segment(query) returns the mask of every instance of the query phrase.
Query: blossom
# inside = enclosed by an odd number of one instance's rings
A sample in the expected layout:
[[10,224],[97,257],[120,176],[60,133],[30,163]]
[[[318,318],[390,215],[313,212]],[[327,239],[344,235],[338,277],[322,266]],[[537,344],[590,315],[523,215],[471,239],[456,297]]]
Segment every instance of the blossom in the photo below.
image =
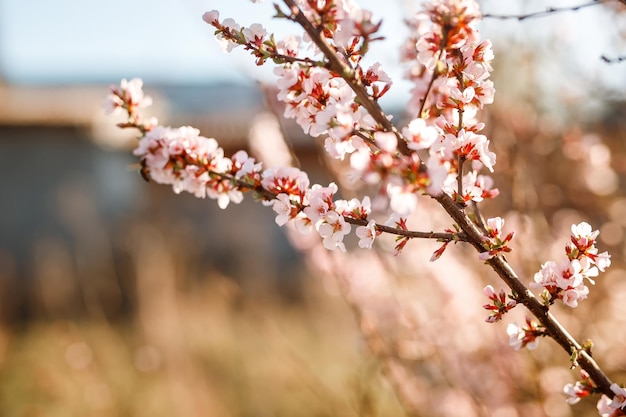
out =
[[615,409],[620,409],[626,406],[626,389],[622,387],[615,383],[610,386],[611,391],[615,394],[609,406]]
[[614,398],[612,399],[607,396],[603,394],[601,398],[597,403],[597,407],[599,414],[603,417],[615,417],[622,416],[626,415],[621,409],[622,407],[626,406],[626,390],[614,383],[609,387],[614,394]]
[[519,350],[524,347],[526,347],[530,350],[534,350],[538,347],[539,341],[538,337],[544,334],[542,330],[538,329],[537,325],[533,323],[527,318],[526,321],[528,328],[521,328],[515,323],[510,323],[507,327],[506,331],[509,336],[509,345],[513,347],[515,350]]
[[303,209],[304,212],[313,223],[317,223],[326,213],[334,208],[333,196],[337,193],[338,189],[337,185],[334,183],[330,183],[327,187],[323,187],[317,184],[313,185],[310,189],[307,190],[306,199],[309,205]]
[[215,10],[210,10],[212,11],[205,12],[202,17],[205,22],[212,25],[219,23],[219,11]]
[[295,57],[300,46],[301,38],[293,35],[288,35],[283,39],[276,42],[276,49],[278,53],[287,56],[291,56]]
[[511,232],[504,237],[501,236],[504,219],[498,217],[487,219],[486,226],[488,237],[487,241],[484,244],[486,251],[479,253],[479,259],[484,260],[490,259],[500,253],[508,252],[512,251],[508,244],[513,238],[515,234],[515,230]]
[[376,228],[376,224],[374,220],[370,220],[366,226],[359,226],[356,230],[356,234],[360,239],[357,245],[362,248],[371,249],[375,239],[377,233]]
[[264,38],[267,34],[267,32],[261,24],[255,23],[248,27],[243,29],[243,34],[246,41],[251,43],[260,44],[262,43]]
[[541,270],[534,275],[534,281],[529,285],[534,288],[545,287],[545,302],[550,303],[558,299],[570,307],[577,307],[579,302],[588,297],[589,289],[584,282],[595,284],[595,279],[606,267],[610,266],[610,255],[606,252],[599,254],[594,244],[599,232],[593,231],[589,224],[583,222],[572,225],[570,241],[565,248],[567,259],[559,263],[549,261],[542,265]]
[[402,131],[403,136],[408,140],[408,147],[414,150],[427,149],[438,139],[439,133],[435,127],[426,125],[426,121],[421,118],[414,118]]
[[408,216],[416,210],[418,201],[417,200],[417,196],[411,188],[404,185],[393,182],[389,182],[386,188],[390,203],[390,207],[394,212],[399,214],[404,217]]
[[124,109],[132,116],[138,109],[148,107],[152,104],[152,100],[150,96],[144,95],[143,88],[143,81],[139,78],[134,78],[130,80],[122,79],[119,88],[116,86],[110,86],[110,93],[102,104],[106,114],[118,114]]
[[249,181],[257,182],[260,181],[260,175],[262,168],[262,164],[255,161],[255,159],[249,156],[246,151],[240,150],[235,153],[231,158],[233,162],[232,167],[236,172],[234,177],[239,180],[245,179]]
[[396,135],[392,132],[375,132],[374,137],[375,142],[378,147],[383,151],[389,153],[394,153],[397,149],[397,144],[398,144]]
[[282,226],[290,220],[292,216],[292,210],[293,206],[290,200],[288,195],[284,193],[281,193],[277,195],[275,200],[273,200],[272,208],[277,214],[275,221],[277,225]]
[[569,383],[564,386],[563,391],[568,397],[566,400],[569,404],[574,404],[579,403],[580,399],[588,396],[595,392],[597,387],[586,371],[581,369],[580,372],[581,376],[581,380],[573,384]]
[[491,302],[492,303],[483,305],[483,308],[491,311],[491,315],[485,320],[490,323],[493,323],[501,320],[503,315],[512,309],[517,305],[517,301],[511,298],[511,299],[507,301],[507,297],[503,289],[497,294],[492,286],[488,285],[483,288],[483,294],[488,297]]
[[351,231],[351,225],[345,221],[345,219],[339,214],[333,211],[329,211],[323,216],[322,220],[317,227],[318,232],[323,239],[323,244],[326,249],[333,250],[338,248],[344,253],[346,249],[342,239]]
[[456,134],[447,134],[441,146],[448,146],[466,160],[474,160],[479,161],[488,169],[493,173],[493,166],[496,161],[496,155],[488,150],[489,140],[483,135],[474,134],[476,133],[462,129]]
[[299,196],[302,200],[310,184],[308,174],[294,167],[273,167],[265,170],[262,175],[263,177],[261,184],[263,188],[275,194],[284,193],[290,195]]

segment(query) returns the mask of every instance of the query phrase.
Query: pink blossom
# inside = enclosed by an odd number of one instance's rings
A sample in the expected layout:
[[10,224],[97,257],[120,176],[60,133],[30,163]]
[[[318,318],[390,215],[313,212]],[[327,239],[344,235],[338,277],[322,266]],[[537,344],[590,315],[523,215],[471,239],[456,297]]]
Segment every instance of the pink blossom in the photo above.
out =
[[246,41],[251,43],[260,44],[262,43],[264,38],[267,34],[267,32],[261,24],[255,23],[249,27],[243,29],[243,34]]
[[110,86],[110,94],[108,95],[103,103],[103,108],[107,114],[121,113],[122,109],[126,109],[131,117],[138,109],[148,107],[152,104],[152,100],[150,96],[145,96],[143,90],[143,81],[139,78],[134,78],[130,80],[122,79],[119,88],[116,86]]
[[374,220],[370,220],[366,226],[359,226],[356,230],[356,234],[360,239],[358,243],[359,247],[367,249],[371,249],[375,239],[376,235],[376,227],[375,229],[376,224]]
[[296,56],[299,49],[300,44],[301,40],[299,37],[292,35],[287,35],[284,39],[277,41],[276,45],[277,53],[288,56]]
[[365,196],[362,201],[357,198],[354,198],[350,200],[335,200],[335,211],[345,217],[351,217],[357,219],[365,219],[371,212],[371,201],[369,196]]
[[575,239],[580,246],[588,246],[592,244],[595,240],[599,234],[599,231],[593,231],[591,226],[586,222],[580,222],[582,223],[572,225],[571,228],[572,237]]
[[328,187],[323,187],[317,184],[313,185],[307,192],[306,197],[309,206],[304,208],[304,212],[307,216],[315,225],[328,211],[333,209],[335,205],[333,202],[333,196],[337,193],[338,189],[337,185],[335,183],[331,183]]
[[612,392],[615,394],[609,406],[615,409],[620,409],[626,406],[626,389],[622,387],[615,383],[610,386]]
[[242,179],[247,177],[255,179],[253,180],[259,180],[262,168],[262,164],[255,161],[255,159],[249,156],[246,151],[240,150],[235,153],[231,158],[233,162],[233,169],[236,170],[235,179]]
[[494,288],[492,285],[488,285],[483,288],[483,294],[489,298],[490,299],[491,299],[496,296],[496,293]]
[[497,160],[494,153],[488,150],[489,142],[484,135],[478,135],[472,132],[461,129],[457,135],[450,134],[446,135],[442,146],[448,146],[457,152],[461,156],[468,160],[477,160],[483,163],[486,168],[493,172],[493,166]]
[[434,127],[426,125],[426,121],[421,118],[416,118],[411,121],[407,127],[402,130],[403,135],[408,141],[408,147],[414,150],[427,149],[439,138],[439,132]]
[[575,288],[570,288],[562,292],[560,297],[564,304],[572,308],[576,308],[578,305],[578,303],[586,298],[589,292],[588,288],[584,285],[580,285],[579,287]]
[[366,72],[365,78],[370,82],[380,82],[388,84],[392,83],[391,79],[386,72],[382,69],[382,65],[378,62],[377,62],[369,68]]
[[374,132],[374,139],[376,144],[381,150],[390,153],[394,153],[397,149],[397,139],[396,135],[392,132]]
[[214,25],[219,22],[219,12],[216,10],[210,10],[212,11],[205,12],[202,17],[205,22],[209,24]]
[[548,261],[542,265],[539,272],[535,273],[534,278],[534,283],[532,282],[530,283],[530,287],[535,288],[542,287],[557,286],[557,280],[560,274],[561,275],[559,266],[553,261]]
[[[229,37],[223,32],[219,32],[221,33],[216,34],[216,39],[218,40],[221,50],[226,53],[230,52],[239,45],[238,43]],[[228,31],[228,33],[239,32],[241,29],[241,25],[237,24],[235,20],[231,18],[227,18],[220,23],[224,30]]]
[[509,336],[509,345],[516,350],[520,350],[521,348],[526,347],[530,350],[533,350],[537,348],[539,343],[539,340],[532,330],[518,327],[517,323],[510,323],[507,327],[506,331]]
[[582,268],[580,262],[575,259],[570,262],[560,265],[560,273],[557,277],[556,282],[559,288],[565,289],[577,287],[583,282],[583,276],[581,273]]
[[393,182],[387,184],[386,190],[389,197],[390,208],[395,212],[404,217],[408,216],[416,210],[417,206],[417,195],[412,190],[401,184]]
[[426,35],[419,38],[416,43],[415,47],[417,51],[417,58],[420,63],[424,65],[427,69],[431,71],[434,69],[439,57],[439,46],[433,41],[434,35],[430,36]]
[[575,404],[579,402],[581,398],[588,396],[589,394],[588,390],[577,381],[576,384],[569,383],[564,386],[563,391],[568,397],[566,400],[571,405]]
[[608,268],[611,264],[610,254],[607,253],[609,252],[602,252],[601,254],[595,255],[593,260],[600,271],[604,272],[606,268]]
[[450,96],[454,99],[462,103],[467,104],[471,103],[474,98],[475,94],[476,94],[474,88],[470,87],[464,88],[462,92],[458,87],[453,87],[450,92]]
[[612,417],[623,416],[624,414],[620,409],[626,406],[626,390],[618,385],[613,383],[610,388],[614,395],[613,400],[607,396],[603,394],[601,398],[597,403],[597,407],[599,414],[603,417]]
[[501,217],[492,217],[488,219],[487,220],[487,230],[489,230],[489,234],[493,237],[499,237],[502,232],[502,227],[504,227],[504,219]]
[[292,216],[292,208],[293,206],[290,200],[288,195],[284,193],[281,193],[277,195],[275,200],[273,200],[272,208],[277,214],[275,221],[278,226],[282,226],[290,220]]
[[300,196],[302,200],[309,186],[309,179],[306,173],[294,167],[273,167],[265,170],[262,175],[263,179],[261,184],[264,189],[276,194],[283,192],[289,195]]
[[601,417],[616,417],[616,409],[611,406],[612,400],[607,396],[603,394],[597,404],[597,409]]
[[351,225],[345,221],[345,219],[339,214],[333,211],[328,211],[323,217],[317,228],[318,232],[323,239],[323,244],[326,249],[333,250],[338,248],[344,253],[346,249],[342,239],[351,231]]
[[341,139],[336,139],[335,135],[331,135],[329,130],[329,137],[326,137],[324,147],[327,153],[333,158],[343,160],[346,154],[350,154],[354,152],[357,148],[358,144],[362,144],[362,140],[356,136],[348,137]]

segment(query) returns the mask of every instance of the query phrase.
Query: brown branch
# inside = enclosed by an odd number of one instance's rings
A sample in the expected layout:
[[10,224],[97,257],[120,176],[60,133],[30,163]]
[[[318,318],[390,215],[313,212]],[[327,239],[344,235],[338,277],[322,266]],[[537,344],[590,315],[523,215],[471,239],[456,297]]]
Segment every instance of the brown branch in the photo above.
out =
[[[518,299],[537,319],[545,328],[547,333],[570,355],[575,351],[578,355],[577,362],[590,376],[596,385],[599,392],[613,398],[615,394],[610,389],[612,382],[601,369],[593,359],[557,320],[545,305],[540,302],[528,288],[524,285],[515,272],[502,255],[498,255],[486,261],[490,266],[509,287],[518,295]],[[355,75],[355,71],[348,65],[339,59],[336,52],[320,35],[316,28],[306,18],[293,0],[284,0],[292,12],[292,19],[301,25],[328,60],[330,69],[341,76],[353,89],[361,103],[375,120],[388,131],[394,132],[404,145],[403,152],[409,152],[402,136],[387,118],[385,113],[376,101],[369,96],[362,83]],[[443,193],[435,198],[456,224],[464,233],[464,240],[471,244],[479,252],[484,252],[483,243],[488,239],[478,227],[465,212],[464,208],[455,202],[449,195]],[[484,15],[482,16],[503,19],[515,18],[519,20],[565,10],[575,10],[601,3],[605,0],[599,0],[593,2],[574,7],[560,9],[552,8],[545,11],[523,16],[504,16]]]
[[[605,55],[601,55],[600,59],[606,63],[611,64],[620,63],[626,61],[626,55],[611,58]],[[625,2],[626,2],[626,0],[622,0]]]
[[[429,232],[424,232],[408,230],[384,225],[376,223],[376,230],[383,232],[409,238],[430,239],[441,241],[459,241],[470,242],[465,233]],[[276,200],[277,194],[265,189],[260,185],[256,185],[236,178],[231,175],[212,171],[208,171],[213,178],[218,178],[235,183],[243,191],[249,190],[254,192],[259,196],[267,200]],[[365,226],[369,223],[367,219],[358,219],[344,216],[345,222],[359,226]],[[300,211],[305,208],[301,207]]]
[[[538,300],[534,295],[521,281],[515,272],[502,256],[498,255],[486,261],[507,285],[518,295],[518,299],[539,321],[543,325],[550,336],[571,356],[573,350],[578,353],[578,362],[583,370],[588,372],[591,378],[598,387],[598,391],[612,398],[615,394],[610,390],[611,381],[592,358],[558,321],[543,303]],[[447,194],[444,193],[435,198],[460,228],[467,235],[469,243],[480,252],[484,251],[482,244],[484,240],[484,235],[465,213]]]
[[[468,242],[469,240],[465,233],[456,233],[430,232],[425,232],[406,230],[383,225],[377,223],[375,226],[377,230],[387,233],[410,238],[432,239],[440,241],[461,241]],[[354,225],[365,226],[368,224],[368,220],[362,219],[357,219],[343,216],[346,222]]]
[[[601,4],[606,2],[609,0],[593,0],[593,1],[576,6],[570,7],[550,7],[545,10],[521,15],[499,15],[487,13],[482,15],[483,18],[490,18],[494,19],[503,20],[515,19],[521,21],[532,18],[541,17],[556,13],[567,11],[576,11],[584,8]],[[619,0],[622,1],[626,1],[626,0]]]

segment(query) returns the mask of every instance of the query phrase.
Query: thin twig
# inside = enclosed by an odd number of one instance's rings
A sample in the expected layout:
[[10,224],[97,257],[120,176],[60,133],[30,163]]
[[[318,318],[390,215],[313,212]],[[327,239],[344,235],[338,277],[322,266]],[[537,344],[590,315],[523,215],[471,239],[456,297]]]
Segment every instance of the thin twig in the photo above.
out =
[[[605,55],[601,55],[600,59],[606,63],[611,64],[620,63],[626,61],[626,55],[619,56],[612,58],[609,57]],[[623,1],[626,2],[626,0]]]
[[[576,6],[564,7],[550,7],[545,10],[519,15],[499,15],[487,13],[482,15],[483,18],[489,18],[502,20],[506,20],[515,19],[515,20],[522,21],[530,18],[543,17],[551,14],[568,11],[576,11],[588,7],[601,4],[606,2],[609,0],[593,0],[593,1]],[[626,0],[619,0],[623,2],[626,2]]]
[[[458,241],[469,242],[469,238],[463,233],[426,232],[406,230],[379,224],[376,224],[376,229],[383,232],[396,235],[410,238],[431,239],[442,241]],[[362,219],[357,219],[343,216],[346,222],[354,225],[363,226],[367,225],[369,221]]]

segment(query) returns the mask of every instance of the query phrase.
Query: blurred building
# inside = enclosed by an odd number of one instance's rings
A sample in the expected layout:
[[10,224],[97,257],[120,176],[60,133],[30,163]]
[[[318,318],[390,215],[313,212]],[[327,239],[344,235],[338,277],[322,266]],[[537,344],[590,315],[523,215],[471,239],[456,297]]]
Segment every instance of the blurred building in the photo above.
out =
[[[204,278],[214,273],[225,274],[260,290],[280,282],[284,290],[297,287],[298,263],[296,254],[288,245],[282,230],[274,224],[272,210],[259,207],[249,196],[240,204],[221,211],[214,201],[197,199],[189,195],[176,195],[167,187],[147,183],[138,176],[136,162],[131,152],[135,134],[116,128],[114,119],[104,114],[101,104],[107,92],[105,85],[65,85],[43,86],[0,84],[0,188],[2,192],[0,214],[0,308],[5,319],[42,314],[70,314],[92,308],[110,316],[132,308],[134,247],[137,234],[151,233],[171,250],[180,251],[187,265],[180,268],[181,281]],[[158,117],[164,125],[191,125],[201,129],[203,135],[218,138],[228,155],[240,148],[250,148],[250,136],[265,134],[267,140],[280,133],[276,120],[268,113],[260,89],[239,85],[147,86],[147,92],[154,97],[155,107],[146,112]],[[318,160],[312,143],[288,125],[289,135],[295,138],[295,151],[303,164],[312,164]]]

